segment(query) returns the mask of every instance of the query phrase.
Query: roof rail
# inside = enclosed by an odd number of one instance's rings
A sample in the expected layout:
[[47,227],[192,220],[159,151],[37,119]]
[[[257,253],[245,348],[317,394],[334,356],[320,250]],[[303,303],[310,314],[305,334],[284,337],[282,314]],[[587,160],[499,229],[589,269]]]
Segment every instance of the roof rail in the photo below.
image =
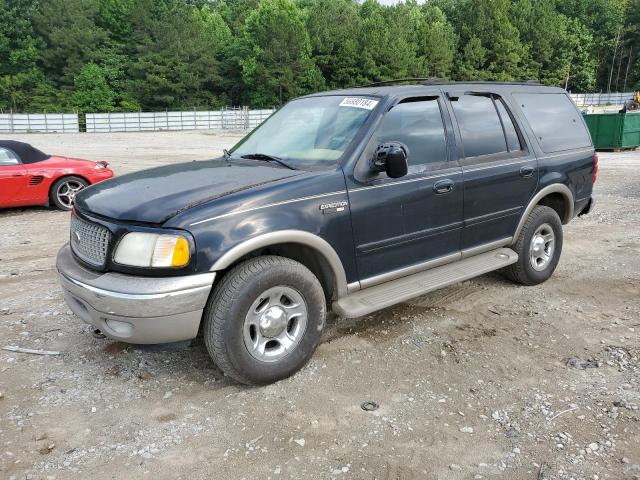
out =
[[432,85],[455,84],[478,84],[501,85],[542,85],[539,81],[530,79],[524,80],[502,81],[479,80],[457,81],[451,81],[439,79],[429,79],[422,84],[426,85]]
[[437,85],[460,84],[472,83],[481,84],[506,85],[542,85],[541,83],[535,80],[500,81],[475,80],[463,81],[456,81],[446,80],[436,77],[411,77],[409,78],[404,78],[385,80],[363,85],[359,85],[351,88],[363,88],[388,85],[392,85],[397,83],[412,82],[419,82],[424,85]]
[[351,88],[362,88],[395,84],[393,83],[412,82],[426,82],[437,78],[435,77],[411,77],[407,78],[404,78],[387,80],[375,82],[368,84],[362,85],[358,85]]

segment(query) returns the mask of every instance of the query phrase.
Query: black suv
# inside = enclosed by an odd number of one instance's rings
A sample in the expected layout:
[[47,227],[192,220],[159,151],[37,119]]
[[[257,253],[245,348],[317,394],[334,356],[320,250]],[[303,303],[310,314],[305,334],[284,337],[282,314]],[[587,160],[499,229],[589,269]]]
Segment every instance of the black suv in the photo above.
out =
[[253,384],[269,383],[293,374],[307,362],[318,344],[328,308],[343,317],[358,317],[448,285],[499,269],[516,282],[532,286],[548,279],[559,261],[563,240],[562,224],[593,209],[592,187],[597,174],[597,157],[581,115],[564,90],[528,83],[485,83],[480,82],[367,87],[321,93],[292,100],[219,159],[164,166],[127,175],[95,185],[79,194],[72,214],[70,243],[60,250],[56,264],[67,303],[77,315],[109,337],[132,343],[156,343],[193,339],[202,331],[207,348],[217,366],[237,381]]

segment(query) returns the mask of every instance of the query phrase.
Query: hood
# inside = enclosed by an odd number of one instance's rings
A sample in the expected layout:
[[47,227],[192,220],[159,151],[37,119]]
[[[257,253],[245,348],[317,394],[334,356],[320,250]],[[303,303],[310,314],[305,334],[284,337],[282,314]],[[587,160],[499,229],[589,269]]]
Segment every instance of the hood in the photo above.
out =
[[221,159],[168,165],[141,171],[111,179],[94,185],[78,194],[76,198],[76,206],[79,210],[100,215],[117,220],[132,221],[158,224],[189,208],[241,190],[303,173],[285,169],[258,162],[247,164],[233,164]]

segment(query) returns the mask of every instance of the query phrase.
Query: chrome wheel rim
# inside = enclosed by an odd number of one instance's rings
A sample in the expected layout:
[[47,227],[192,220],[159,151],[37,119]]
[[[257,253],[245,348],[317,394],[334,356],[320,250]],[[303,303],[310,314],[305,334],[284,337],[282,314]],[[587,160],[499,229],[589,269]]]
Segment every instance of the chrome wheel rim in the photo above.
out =
[[74,203],[76,194],[85,188],[85,185],[75,180],[69,180],[60,184],[57,189],[56,196],[59,202],[63,205],[68,208],[72,207]]
[[307,326],[308,316],[307,304],[301,294],[293,288],[286,286],[276,286],[265,291],[254,300],[245,317],[243,328],[243,335],[245,346],[252,357],[263,362],[275,362],[286,356],[297,347],[304,335]]
[[530,262],[533,269],[537,271],[541,271],[547,268],[553,257],[555,246],[555,234],[550,224],[544,223],[536,229],[532,237],[530,245]]

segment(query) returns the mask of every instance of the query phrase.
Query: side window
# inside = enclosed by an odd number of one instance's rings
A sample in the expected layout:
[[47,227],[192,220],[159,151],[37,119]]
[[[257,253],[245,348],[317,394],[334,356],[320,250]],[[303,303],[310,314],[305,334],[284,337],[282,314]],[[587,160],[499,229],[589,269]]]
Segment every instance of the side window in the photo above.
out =
[[465,157],[472,157],[502,153],[508,151],[503,128],[492,98],[488,96],[472,95],[461,95],[458,99],[452,101],[453,108],[460,130]]
[[519,137],[516,129],[511,117],[507,111],[506,107],[501,99],[495,99],[495,102],[502,120],[505,134],[509,151],[518,151],[522,149]]
[[512,95],[518,103],[538,140],[542,149],[546,153],[551,153],[559,151],[580,148],[586,148],[592,145],[590,135],[584,124],[580,113],[567,95],[563,93],[517,93]]
[[0,165],[15,165],[20,163],[17,157],[14,152],[5,148],[0,148]]
[[407,146],[408,154],[409,173],[419,173],[427,170],[427,164],[446,162],[448,158],[445,130],[439,105],[437,99],[426,99],[401,103],[393,107],[384,117],[375,135],[375,141],[379,144],[387,142],[399,142]]

